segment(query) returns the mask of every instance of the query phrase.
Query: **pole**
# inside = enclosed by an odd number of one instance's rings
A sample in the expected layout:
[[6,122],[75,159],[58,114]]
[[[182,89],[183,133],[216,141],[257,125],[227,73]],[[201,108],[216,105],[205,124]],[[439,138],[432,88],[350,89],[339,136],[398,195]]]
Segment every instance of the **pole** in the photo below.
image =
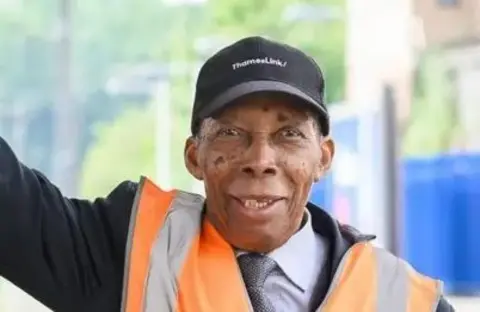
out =
[[72,93],[72,75],[71,71],[72,37],[72,0],[60,0],[60,33],[58,45],[58,49],[57,68],[58,72],[57,91],[57,100],[54,107],[54,125],[53,129],[54,133],[53,166],[53,179],[62,190],[65,195],[70,196],[75,195],[77,187],[77,148],[79,136],[78,130],[79,118],[77,113],[74,99]]
[[384,87],[383,100],[381,111],[382,128],[383,138],[382,146],[384,149],[383,153],[384,158],[382,162],[384,166],[383,184],[385,188],[384,204],[386,221],[389,225],[387,229],[388,249],[394,254],[399,255],[400,251],[399,231],[402,223],[401,204],[401,198],[399,192],[399,151],[398,122],[394,91],[392,87],[388,85]]

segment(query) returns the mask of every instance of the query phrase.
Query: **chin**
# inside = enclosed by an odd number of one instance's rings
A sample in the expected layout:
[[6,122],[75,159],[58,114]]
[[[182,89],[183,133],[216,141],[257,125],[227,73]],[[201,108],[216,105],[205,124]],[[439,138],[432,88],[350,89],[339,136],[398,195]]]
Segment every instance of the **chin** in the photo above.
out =
[[232,239],[228,240],[231,245],[238,249],[245,251],[261,253],[268,253],[284,244],[284,240],[279,240],[279,236],[278,233],[269,233],[254,231],[249,231],[249,235],[241,235],[242,238],[237,240],[232,237]]

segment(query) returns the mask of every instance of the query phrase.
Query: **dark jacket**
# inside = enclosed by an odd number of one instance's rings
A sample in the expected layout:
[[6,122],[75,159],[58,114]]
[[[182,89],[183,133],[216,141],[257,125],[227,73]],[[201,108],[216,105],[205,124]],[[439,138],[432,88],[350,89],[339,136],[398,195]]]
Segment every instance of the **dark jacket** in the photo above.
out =
[[[91,201],[65,198],[57,188],[44,176],[39,172],[28,168],[18,161],[10,148],[4,140],[0,137],[0,274],[33,296],[56,312],[118,312],[120,308],[124,267],[125,248],[132,204],[137,187],[136,183],[127,181],[120,184],[106,197]],[[315,230],[329,239],[329,245],[327,270],[323,270],[317,289],[317,301],[312,306],[318,306],[325,296],[327,289],[342,256],[354,242],[373,238],[359,233],[350,227],[340,226],[327,214],[313,205],[309,205]],[[443,298],[437,312],[455,311]]]

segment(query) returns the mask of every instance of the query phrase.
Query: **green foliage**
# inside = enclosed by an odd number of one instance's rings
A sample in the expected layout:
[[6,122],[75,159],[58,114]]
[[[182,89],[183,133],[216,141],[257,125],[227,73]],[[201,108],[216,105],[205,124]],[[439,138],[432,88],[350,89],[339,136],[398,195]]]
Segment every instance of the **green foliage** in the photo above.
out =
[[19,3],[10,7],[0,8],[0,37],[2,42],[0,52],[0,104],[9,105],[20,102],[24,105],[44,105],[52,96],[53,77],[54,43],[50,27],[52,16],[52,12],[45,8],[50,2],[46,0],[40,6],[38,2],[29,3],[29,10],[25,9],[26,4]]
[[91,92],[104,87],[107,77],[113,73],[116,66],[153,60],[161,58],[165,59],[165,44],[164,40],[169,30],[167,26],[172,20],[161,1],[151,0],[121,1],[109,1],[83,0],[81,5],[77,5],[74,18],[75,24],[75,71],[77,83],[77,89],[83,92]]
[[154,138],[154,115],[153,108],[145,109],[135,108],[137,109],[126,109],[114,122],[101,125],[97,130],[97,142],[89,151],[85,159],[84,168],[81,179],[81,194],[89,198],[107,194],[120,182],[127,179],[137,181],[141,175],[146,175],[154,178],[155,169],[154,158],[155,153]]
[[445,61],[440,53],[431,53],[426,55],[421,66],[419,85],[421,92],[414,100],[411,116],[411,120],[404,137],[403,142],[403,152],[408,156],[428,155],[441,153],[449,150],[457,124],[456,112],[453,100],[453,93],[452,84],[448,79]]
[[[126,109],[114,122],[104,124],[97,129],[96,134],[97,142],[88,152],[84,162],[81,180],[81,195],[90,198],[106,195],[120,182],[127,179],[137,181],[142,174],[155,179],[155,109],[152,105],[149,109],[140,108]],[[189,115],[175,114],[173,122],[172,147],[170,145],[172,165],[171,169],[172,183],[174,187],[189,190],[192,185],[192,178],[185,169],[183,157],[183,143],[188,136],[189,126]]]
[[[103,29],[105,33],[97,36],[107,41],[103,45],[100,38],[96,43],[103,48],[94,53],[85,50],[86,57],[97,57],[102,56],[96,61],[104,67],[90,68],[90,72],[85,71],[86,76],[92,75],[101,82],[107,77],[100,77],[95,71],[101,68],[100,73],[109,74],[116,64],[133,65],[144,62],[162,63],[169,62],[176,64],[191,63],[195,60],[194,41],[203,31],[201,20],[203,16],[201,10],[190,7],[176,7],[168,8],[159,6],[160,1],[142,0],[140,5],[122,7],[123,13],[119,13],[112,21],[106,21],[99,17],[97,22],[104,25],[91,26],[93,31],[97,28]],[[129,147],[124,143],[129,141],[110,139],[110,136],[121,135],[112,131],[102,131],[97,134],[97,140],[94,147],[89,151],[83,167],[84,172],[81,193],[89,197],[103,195],[114,185],[119,182],[119,178],[131,177],[135,173],[135,180],[143,173],[153,177],[155,166],[154,157],[155,145],[154,129],[155,123],[153,110],[126,112],[113,124],[118,128],[128,129],[133,128],[138,129],[143,128],[150,129],[143,133],[142,141],[151,148],[142,150],[150,153],[146,160],[147,155],[135,154],[121,164],[114,166],[116,174],[112,176],[112,170],[104,166],[110,166],[107,156],[103,158],[95,155],[119,155]],[[192,76],[185,73],[177,73],[170,77],[173,134],[171,139],[172,183],[176,188],[190,189],[193,180],[186,171],[183,161],[183,143],[189,132],[190,111],[192,100]],[[113,32],[105,27],[107,23],[124,30]],[[132,11],[136,11],[139,18],[130,18]],[[125,117],[131,113],[137,117]],[[95,175],[104,175],[109,177],[102,178]]]

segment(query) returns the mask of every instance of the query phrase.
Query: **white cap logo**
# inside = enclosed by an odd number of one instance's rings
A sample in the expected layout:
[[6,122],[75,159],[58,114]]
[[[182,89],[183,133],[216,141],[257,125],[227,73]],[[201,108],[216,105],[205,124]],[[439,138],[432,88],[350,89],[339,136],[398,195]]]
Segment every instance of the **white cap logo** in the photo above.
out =
[[253,65],[262,64],[271,65],[281,67],[286,67],[287,63],[286,61],[283,61],[279,59],[275,59],[270,57],[263,57],[265,58],[260,58],[248,59],[241,62],[237,62],[232,64],[233,71],[234,70],[246,67]]

